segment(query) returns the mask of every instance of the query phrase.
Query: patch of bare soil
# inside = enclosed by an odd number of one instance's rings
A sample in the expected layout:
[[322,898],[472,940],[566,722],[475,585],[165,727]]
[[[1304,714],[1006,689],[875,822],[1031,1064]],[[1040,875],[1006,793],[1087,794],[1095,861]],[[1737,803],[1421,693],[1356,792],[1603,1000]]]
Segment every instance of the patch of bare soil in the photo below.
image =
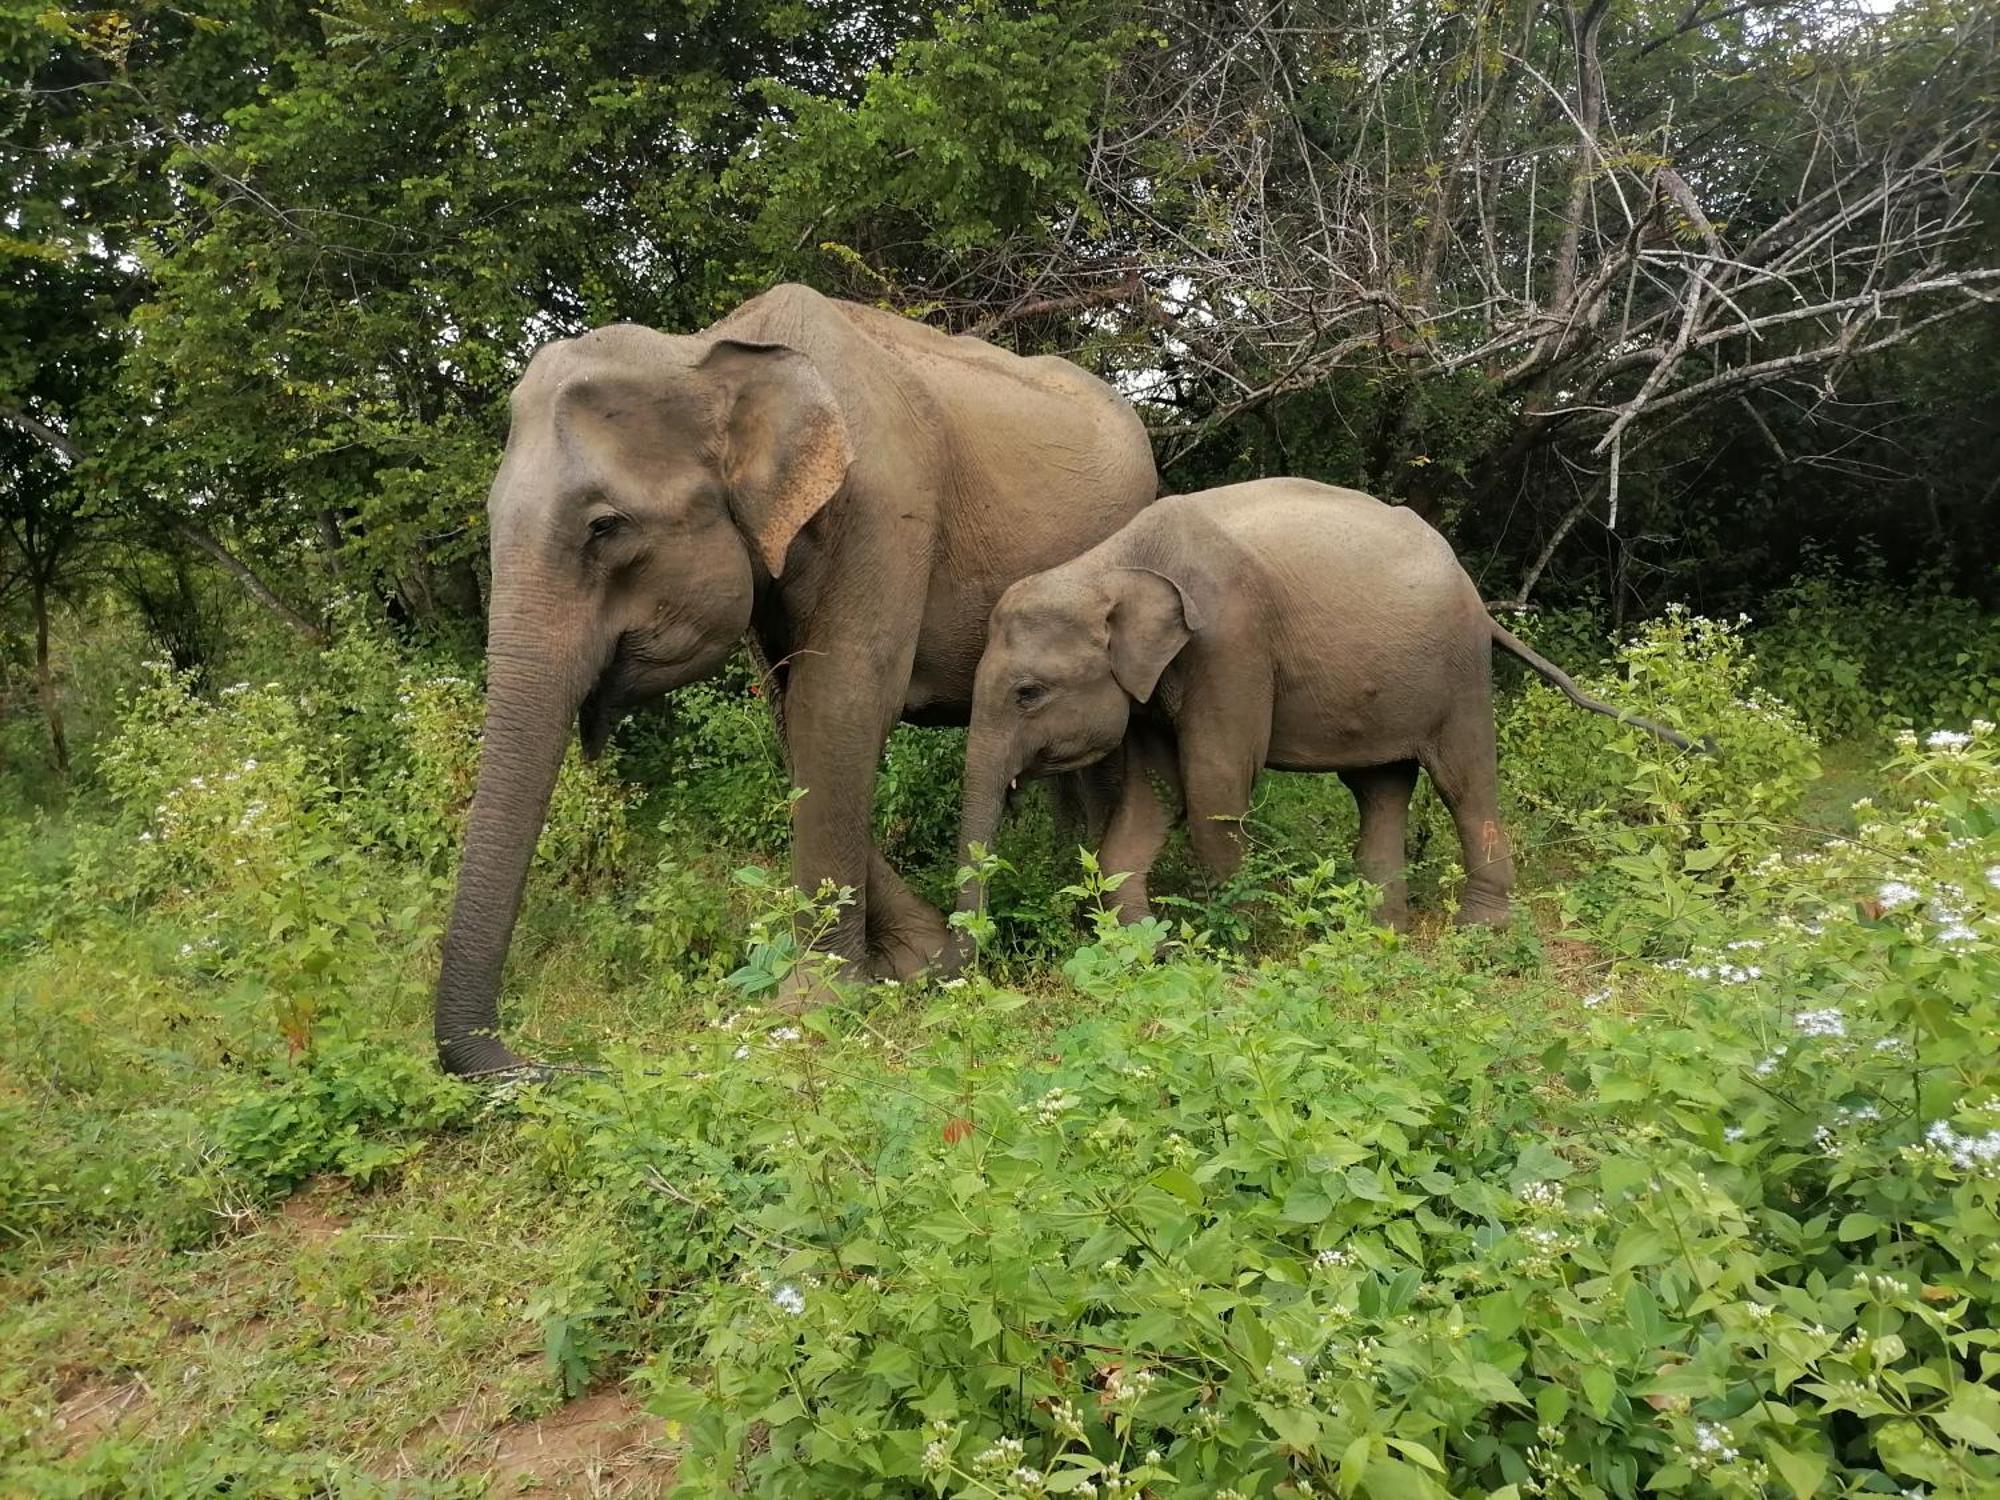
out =
[[51,1418],[51,1425],[65,1451],[71,1455],[79,1454],[146,1404],[149,1393],[143,1381],[134,1378],[120,1383],[89,1381],[65,1395]]
[[320,1179],[306,1185],[283,1203],[275,1217],[301,1241],[314,1244],[325,1243],[339,1236],[349,1224],[349,1216],[344,1211],[347,1189],[336,1181]]
[[584,1497],[635,1497],[662,1494],[675,1475],[678,1449],[665,1438],[663,1424],[615,1389],[579,1398],[544,1418],[507,1424],[488,1433],[475,1450],[493,1479],[495,1494],[527,1492]]

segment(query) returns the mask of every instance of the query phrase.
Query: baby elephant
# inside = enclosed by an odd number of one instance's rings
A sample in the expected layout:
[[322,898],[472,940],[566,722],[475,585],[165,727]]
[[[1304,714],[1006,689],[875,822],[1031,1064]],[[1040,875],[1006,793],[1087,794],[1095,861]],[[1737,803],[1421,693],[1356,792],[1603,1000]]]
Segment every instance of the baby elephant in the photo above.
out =
[[[1638,725],[1686,749],[1684,736],[1588,697],[1563,673],[1494,621],[1445,539],[1413,513],[1360,493],[1299,479],[1270,479],[1161,499],[1076,560],[1014,583],[997,602],[974,688],[960,845],[991,844],[1007,794],[1019,778],[1080,769],[1120,753],[1122,787],[1100,851],[1104,870],[1131,872],[1115,896],[1128,921],[1147,911],[1146,875],[1170,831],[1170,800],[1183,800],[1196,855],[1219,876],[1238,868],[1253,782],[1261,768],[1339,772],[1359,802],[1358,868],[1384,891],[1382,920],[1406,923],[1405,822],[1419,767],[1425,768],[1456,822],[1467,871],[1458,920],[1504,924],[1514,872],[1508,841],[1498,822],[1490,648],[1503,647],[1583,707]],[[983,896],[974,881],[961,896],[961,908],[976,908]]]

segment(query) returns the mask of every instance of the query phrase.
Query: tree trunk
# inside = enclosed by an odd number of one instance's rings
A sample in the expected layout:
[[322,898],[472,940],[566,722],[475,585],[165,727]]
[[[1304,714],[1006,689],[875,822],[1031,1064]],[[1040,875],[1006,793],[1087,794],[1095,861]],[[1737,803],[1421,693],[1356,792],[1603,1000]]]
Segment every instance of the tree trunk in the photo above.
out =
[[61,707],[51,665],[48,603],[45,584],[39,577],[33,583],[31,594],[36,633],[36,666],[38,695],[50,735],[54,764],[59,774],[67,777],[70,767]]

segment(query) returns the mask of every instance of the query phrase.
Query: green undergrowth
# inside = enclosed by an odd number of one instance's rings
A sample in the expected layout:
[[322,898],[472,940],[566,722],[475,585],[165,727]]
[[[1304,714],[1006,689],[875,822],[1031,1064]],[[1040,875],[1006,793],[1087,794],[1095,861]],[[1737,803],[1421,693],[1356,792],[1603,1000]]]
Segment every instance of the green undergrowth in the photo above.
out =
[[[1515,926],[1497,934],[1445,926],[1458,876],[1448,819],[1426,798],[1415,816],[1416,935],[1377,930],[1344,856],[1352,808],[1333,778],[1270,777],[1244,876],[1220,887],[1170,858],[1157,921],[1119,929],[1096,914],[1110,880],[1077,860],[1048,807],[1031,805],[1003,834],[978,969],[962,983],[864,987],[802,1019],[758,1008],[798,955],[770,721],[747,673],[727,676],[627,734],[611,765],[569,765],[509,965],[509,1036],[576,1071],[479,1091],[439,1077],[429,1062],[427,991],[477,745],[477,689],[358,630],[331,653],[316,689],[146,677],[68,818],[17,819],[0,835],[0,1494],[481,1494],[516,1482],[493,1463],[499,1433],[615,1391],[689,1494],[856,1495],[1988,1495],[2000,1487],[2000,1300],[2000,739],[1977,717],[1885,743],[1823,745],[1814,718],[1773,693],[1755,633],[1674,613],[1579,673],[1595,691],[1723,746],[1697,758],[1525,686],[1500,706],[1507,819],[1525,874]],[[953,736],[899,736],[884,783],[881,836],[938,897],[949,892]]]

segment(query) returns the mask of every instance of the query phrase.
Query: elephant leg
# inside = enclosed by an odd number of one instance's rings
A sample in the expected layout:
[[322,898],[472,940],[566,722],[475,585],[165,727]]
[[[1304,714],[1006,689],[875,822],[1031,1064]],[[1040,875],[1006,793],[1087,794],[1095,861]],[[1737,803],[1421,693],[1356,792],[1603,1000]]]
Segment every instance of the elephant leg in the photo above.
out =
[[1424,764],[1454,820],[1461,845],[1466,876],[1456,920],[1461,924],[1505,925],[1509,918],[1509,899],[1515,876],[1510,844],[1499,820],[1495,732],[1490,707],[1484,703],[1453,718]]
[[1087,847],[1099,847],[1124,798],[1123,754],[1115,754],[1095,764],[1077,771],[1059,774],[1051,780],[1058,831]]
[[1243,822],[1249,810],[1255,781],[1265,762],[1271,733],[1273,680],[1267,670],[1254,670],[1238,660],[1227,669],[1212,663],[1187,684],[1175,721],[1179,765],[1193,853],[1218,878],[1226,879],[1239,869],[1248,847]]
[[1148,876],[1169,835],[1180,798],[1178,770],[1171,740],[1156,728],[1134,725],[1128,732],[1123,749],[1119,794],[1100,847],[1100,866],[1105,873],[1126,875],[1111,896],[1122,922],[1134,923],[1150,914]]
[[870,978],[904,981],[924,971],[939,957],[949,941],[949,931],[940,913],[908,887],[877,849],[870,849],[866,913],[867,971]]
[[1356,862],[1362,876],[1382,890],[1382,899],[1376,915],[1382,923],[1400,932],[1408,927],[1407,817],[1419,770],[1415,759],[1382,766],[1338,773],[1356,797],[1359,813],[1359,834],[1356,847]]
[[[882,752],[905,697],[915,639],[914,619],[906,642],[819,640],[793,652],[786,670],[782,712],[787,764],[794,785],[803,790],[793,805],[793,875],[800,889],[812,894],[826,884],[850,890],[852,897],[820,934],[815,947],[845,960],[850,976],[870,973],[870,935],[910,931],[908,907],[917,900],[889,870],[872,839],[873,802]],[[879,922],[873,915],[872,901],[879,894],[890,904]],[[815,1003],[826,997],[813,985],[813,994],[792,1004]]]

